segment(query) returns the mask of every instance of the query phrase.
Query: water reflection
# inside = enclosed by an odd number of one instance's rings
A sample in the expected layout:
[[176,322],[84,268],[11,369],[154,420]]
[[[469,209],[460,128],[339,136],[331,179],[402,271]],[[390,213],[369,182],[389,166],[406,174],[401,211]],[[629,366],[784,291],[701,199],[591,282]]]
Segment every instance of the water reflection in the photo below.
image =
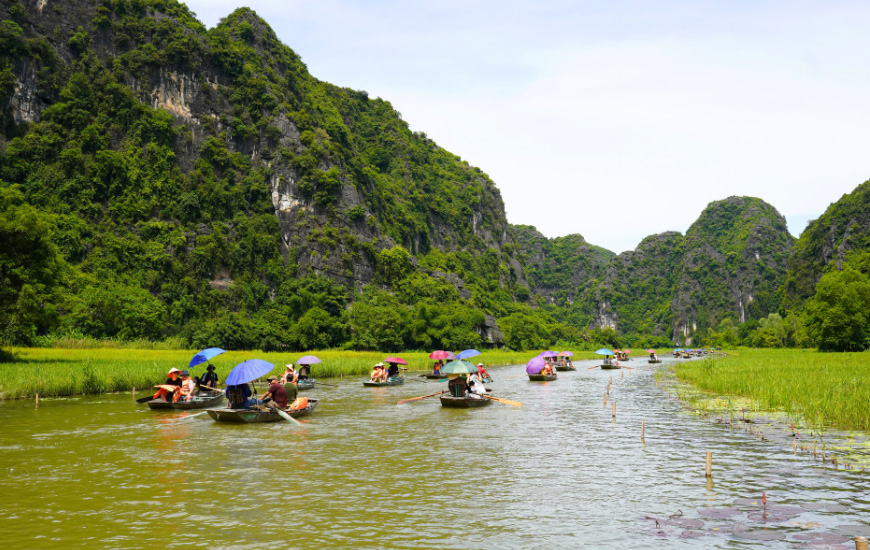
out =
[[[578,362],[578,372],[560,372],[557,382],[529,383],[521,366],[494,370],[496,395],[525,403],[522,409],[500,404],[470,410],[442,409],[436,397],[396,407],[396,400],[436,392],[445,384],[409,380],[403,387],[363,388],[361,379],[343,380],[338,387],[312,390],[323,401],[300,428],[284,422],[255,425],[214,423],[206,416],[179,421],[184,415],[138,408],[127,394],[41,402],[38,410],[30,403],[16,402],[0,404],[0,489],[17,496],[0,506],[4,535],[12,547],[103,546],[122,548],[154,548],[187,546],[281,548],[319,545],[325,547],[451,548],[473,546],[515,548],[555,547],[730,548],[740,546],[790,548],[809,543],[837,549],[868,524],[867,477],[857,472],[834,471],[748,434],[686,413],[682,406],[655,385],[651,368],[642,367],[621,378]],[[705,453],[713,450],[713,479],[704,476]],[[771,510],[755,504],[766,492]],[[604,407],[601,403],[612,375],[610,394]],[[640,441],[641,421],[645,422],[645,442]]]

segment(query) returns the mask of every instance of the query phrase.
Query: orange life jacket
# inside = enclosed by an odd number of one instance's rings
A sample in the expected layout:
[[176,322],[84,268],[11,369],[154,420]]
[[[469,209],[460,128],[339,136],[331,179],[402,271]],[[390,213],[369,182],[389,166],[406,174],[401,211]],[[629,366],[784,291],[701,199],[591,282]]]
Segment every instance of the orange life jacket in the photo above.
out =
[[290,409],[297,410],[306,408],[308,405],[308,397],[298,397],[293,403],[290,407]]

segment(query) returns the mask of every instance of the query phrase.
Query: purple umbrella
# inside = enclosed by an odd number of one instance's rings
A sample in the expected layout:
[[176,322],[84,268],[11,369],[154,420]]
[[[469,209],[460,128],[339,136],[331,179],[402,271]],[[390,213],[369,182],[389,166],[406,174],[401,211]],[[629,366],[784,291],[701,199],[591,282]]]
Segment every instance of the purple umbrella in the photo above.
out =
[[313,364],[322,363],[320,359],[314,356],[310,355],[306,355],[297,360],[296,363],[302,365],[309,365]]
[[554,351],[545,351],[541,353],[540,353],[538,357],[545,357],[543,358],[550,357],[557,357],[558,353]]
[[529,374],[539,374],[543,369],[547,365],[542,357],[536,357],[527,362],[526,372]]

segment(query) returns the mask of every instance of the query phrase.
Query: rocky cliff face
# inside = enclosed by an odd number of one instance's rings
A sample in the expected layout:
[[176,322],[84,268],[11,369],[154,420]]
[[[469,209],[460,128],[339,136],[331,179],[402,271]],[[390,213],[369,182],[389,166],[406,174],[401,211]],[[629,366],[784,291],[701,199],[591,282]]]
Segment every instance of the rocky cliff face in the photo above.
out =
[[[14,138],[41,131],[40,125],[55,124],[79,138],[75,120],[56,116],[77,100],[71,89],[90,89],[88,80],[122,98],[129,94],[144,105],[168,115],[164,137],[172,156],[157,177],[174,183],[175,200],[139,213],[128,228],[155,218],[179,228],[194,247],[215,230],[240,233],[238,214],[251,217],[268,203],[277,222],[281,255],[297,275],[322,274],[356,289],[379,278],[381,252],[399,244],[418,257],[437,250],[474,256],[495,254],[497,284],[510,293],[525,287],[522,267],[506,245],[512,242],[499,191],[486,174],[439,147],[423,134],[412,132],[388,102],[314,79],[294,51],[279,42],[271,28],[251,10],[241,8],[207,31],[182,4],[170,2],[55,0],[17,0],[0,4],[0,45],[8,54],[1,67],[0,94],[4,128],[0,145],[4,150]],[[137,131],[133,116],[126,127],[118,106],[107,105],[103,120],[91,130],[93,145],[84,144],[80,151],[88,157],[123,149]],[[126,191],[103,183],[104,173],[89,177],[100,188],[112,189],[87,209],[93,219],[110,214]],[[226,214],[200,211],[215,194],[214,189],[239,198],[237,212],[227,205]],[[31,180],[24,187],[57,192],[62,185],[16,171],[10,157],[6,177]],[[210,280],[237,278],[232,264],[211,261],[205,274]],[[498,335],[497,326],[480,327],[489,337]],[[189,207],[189,218],[178,212]],[[80,83],[75,75],[88,75]],[[76,201],[90,200],[83,194]]]
[[511,225],[510,230],[523,263],[530,287],[550,304],[561,306],[573,305],[579,295],[589,292],[593,282],[601,276],[605,267],[613,256],[612,252],[597,246],[589,244],[581,235],[577,234],[548,239],[532,226],[522,225]]
[[668,232],[646,237],[635,250],[622,253],[611,260],[594,300],[599,305],[594,327],[610,327],[625,333],[649,334],[659,336],[670,335],[671,322],[670,307],[676,276],[674,266],[678,265],[684,253],[685,237],[677,232]]
[[759,199],[750,197],[730,197],[724,200],[711,203],[686,233],[685,251],[676,268],[676,281],[671,307],[674,340],[691,344],[695,334],[712,328],[726,316],[740,322],[763,317],[777,310],[781,302],[776,291],[785,277],[786,265],[792,246],[792,238],[787,230],[785,219],[770,205]]
[[870,249],[870,181],[866,181],[828,207],[823,215],[810,223],[794,244],[793,253],[789,259],[787,276],[783,289],[787,307],[800,306],[805,300],[815,294],[815,286],[826,269],[835,266],[838,270],[847,262],[859,269],[865,271],[869,268],[868,253]]

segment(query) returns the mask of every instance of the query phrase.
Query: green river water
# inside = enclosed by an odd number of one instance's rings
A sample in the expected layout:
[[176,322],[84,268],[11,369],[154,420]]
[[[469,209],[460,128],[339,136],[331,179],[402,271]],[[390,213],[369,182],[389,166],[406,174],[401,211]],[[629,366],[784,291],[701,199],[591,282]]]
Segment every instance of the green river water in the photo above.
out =
[[[399,399],[432,393],[447,385],[411,377],[403,387],[363,388],[361,379],[330,380],[337,388],[319,387],[306,395],[322,399],[316,411],[298,427],[284,422],[254,425],[217,423],[205,416],[180,421],[190,412],[153,412],[124,394],[44,400],[0,403],[0,542],[10,548],[458,548],[854,548],[853,536],[870,533],[870,475],[832,470],[786,447],[691,415],[655,385],[652,367],[637,359],[635,372],[587,370],[594,362],[578,362],[578,371],[561,373],[554,383],[529,383],[521,366],[492,369],[494,394],[524,403],[522,409],[497,403],[471,410],[442,409],[437,398],[396,406]],[[704,475],[705,452],[714,452],[714,478],[709,484]],[[613,376],[610,400],[605,407],[602,394]],[[762,492],[766,493],[770,509],[760,509]],[[646,422],[645,443],[640,442],[641,421]]]

